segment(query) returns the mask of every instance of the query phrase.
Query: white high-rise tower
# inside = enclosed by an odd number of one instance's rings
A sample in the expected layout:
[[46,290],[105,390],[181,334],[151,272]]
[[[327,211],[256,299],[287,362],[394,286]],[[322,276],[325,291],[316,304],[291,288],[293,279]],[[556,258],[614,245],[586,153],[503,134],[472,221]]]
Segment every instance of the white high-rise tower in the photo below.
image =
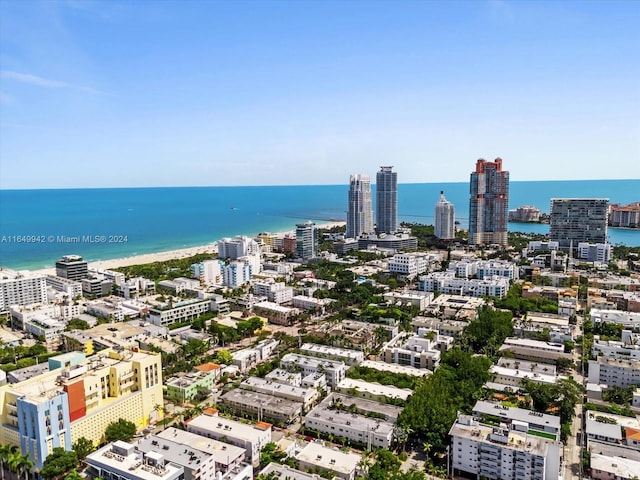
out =
[[439,199],[435,206],[435,237],[443,239],[451,239],[455,237],[455,213],[453,204],[445,199],[444,192],[441,190]]
[[356,238],[365,233],[373,233],[374,230],[372,204],[371,185],[370,177],[367,175],[350,175],[350,187],[348,195],[347,227],[346,232],[346,238]]

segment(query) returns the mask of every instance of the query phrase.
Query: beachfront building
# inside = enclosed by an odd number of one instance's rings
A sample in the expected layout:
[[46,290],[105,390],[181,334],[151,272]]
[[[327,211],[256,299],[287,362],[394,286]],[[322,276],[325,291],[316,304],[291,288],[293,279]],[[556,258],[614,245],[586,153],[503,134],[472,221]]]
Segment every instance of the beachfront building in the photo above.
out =
[[393,166],[381,166],[376,175],[376,233],[380,234],[385,233],[395,233],[397,229],[397,172],[392,172]]
[[495,244],[507,246],[508,214],[509,182],[509,172],[502,170],[502,158],[496,158],[493,163],[482,159],[477,160],[475,171],[470,175],[469,231],[469,245],[488,244]]
[[443,190],[442,192],[441,190],[439,199],[435,206],[435,227],[434,232],[436,237],[442,239],[451,239],[455,238],[455,212],[453,204],[445,199]]
[[613,227],[632,228],[640,228],[640,202],[636,202],[625,206],[618,204],[614,204],[610,205],[609,218],[609,225]]
[[75,255],[67,255],[55,262],[56,276],[76,281],[80,281],[83,279],[88,277],[88,264],[81,256]]
[[209,409],[202,414],[190,420],[186,425],[186,431],[236,446],[245,449],[247,459],[254,467],[259,465],[260,457],[260,451],[267,443],[271,442],[272,434],[272,425],[264,422],[258,422],[254,424],[248,424],[218,416],[217,410]]
[[350,186],[348,194],[347,224],[345,238],[357,238],[364,233],[373,233],[374,229],[372,204],[371,183],[369,175],[358,175],[350,175]]
[[551,200],[549,237],[551,241],[559,242],[560,249],[566,251],[571,249],[574,254],[580,242],[599,244],[607,243],[607,235],[609,203],[608,199],[590,198],[555,198]]
[[317,230],[314,223],[310,221],[296,224],[296,256],[303,260],[308,260],[316,257],[317,253],[318,245]]
[[50,358],[48,362],[48,371],[15,384],[0,386],[0,444],[16,445],[41,470],[44,461],[54,448],[61,447],[70,450],[73,443],[83,436],[96,444],[100,443],[106,427],[120,418],[133,422],[140,429],[161,416],[162,392],[162,368],[159,354],[128,350],[106,350],[89,358],[79,352],[71,352]]
[[46,276],[37,274],[26,275],[16,271],[4,268],[0,268],[0,313],[4,313],[9,311],[10,306],[15,305],[26,305],[38,303],[48,303],[46,284]]
[[46,286],[51,288],[68,296],[68,298],[73,299],[77,298],[82,296],[82,283],[78,281],[71,280],[61,277],[50,275],[46,275]]

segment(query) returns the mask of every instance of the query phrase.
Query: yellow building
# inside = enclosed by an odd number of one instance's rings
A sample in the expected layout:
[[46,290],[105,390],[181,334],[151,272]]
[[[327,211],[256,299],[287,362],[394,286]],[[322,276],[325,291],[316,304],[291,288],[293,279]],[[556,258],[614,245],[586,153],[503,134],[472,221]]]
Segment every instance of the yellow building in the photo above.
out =
[[139,430],[162,416],[162,368],[160,354],[140,351],[108,349],[86,359],[81,352],[73,352],[50,358],[49,363],[50,371],[16,384],[0,386],[0,444],[11,444],[20,446],[23,454],[28,454],[39,469],[46,457],[56,446],[70,450],[72,444],[83,436],[96,444],[102,441],[106,427],[121,418],[133,422]]

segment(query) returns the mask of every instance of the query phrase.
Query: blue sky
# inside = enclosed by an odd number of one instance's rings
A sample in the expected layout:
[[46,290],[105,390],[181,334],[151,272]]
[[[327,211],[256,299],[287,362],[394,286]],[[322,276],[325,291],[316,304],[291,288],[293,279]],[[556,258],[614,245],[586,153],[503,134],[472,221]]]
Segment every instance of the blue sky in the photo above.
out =
[[41,188],[200,185],[346,184],[350,173],[375,174],[379,165],[395,165],[401,183],[467,181],[477,158],[501,157],[513,180],[640,178],[640,1],[619,2],[387,1],[212,1],[68,1],[4,0],[0,2],[0,188]]

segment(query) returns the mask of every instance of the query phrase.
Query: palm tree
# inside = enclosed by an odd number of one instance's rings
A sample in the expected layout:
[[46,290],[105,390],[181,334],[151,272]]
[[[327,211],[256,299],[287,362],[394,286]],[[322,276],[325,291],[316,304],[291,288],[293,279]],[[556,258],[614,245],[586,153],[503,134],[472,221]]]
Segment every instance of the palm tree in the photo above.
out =
[[76,469],[73,469],[65,478],[65,480],[83,480],[83,479],[82,475],[79,474]]
[[430,443],[425,441],[426,442],[423,442],[422,448],[426,456],[426,460],[428,463],[429,457],[429,453],[431,449],[434,446]]
[[29,480],[29,476],[35,464],[29,457],[28,455],[21,455],[19,459],[18,468],[19,472],[24,474],[24,480]]
[[5,480],[5,464],[7,464],[9,458],[16,448],[15,446],[7,444],[3,445],[0,445],[0,470],[1,480]]
[[18,469],[21,463],[22,455],[20,451],[14,448],[9,455],[7,462],[8,467],[10,471],[17,474],[18,473]]

